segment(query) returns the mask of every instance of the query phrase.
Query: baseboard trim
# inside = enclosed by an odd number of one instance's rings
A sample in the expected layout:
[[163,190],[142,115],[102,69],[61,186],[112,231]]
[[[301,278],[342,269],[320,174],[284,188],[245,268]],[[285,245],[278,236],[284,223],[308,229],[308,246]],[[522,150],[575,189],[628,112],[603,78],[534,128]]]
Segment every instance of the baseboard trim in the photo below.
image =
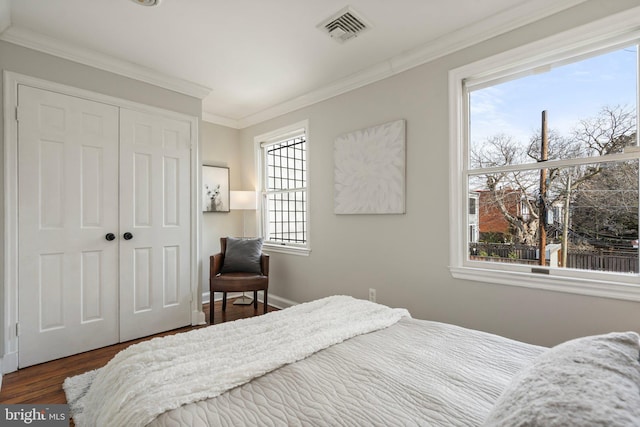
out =
[[5,354],[0,362],[1,368],[1,374],[5,374],[17,371],[18,369],[18,354],[19,353],[15,352]]
[[[202,302],[203,304],[208,303],[210,303],[210,293],[211,292],[207,291],[202,293]],[[240,296],[243,294],[240,292],[230,292],[232,293],[228,293],[228,298],[235,298]],[[214,301],[221,301],[222,299],[222,293],[221,292],[216,294],[215,298],[214,296]]]
[[269,294],[268,301],[269,305],[273,306],[280,309],[283,309],[299,304],[299,303],[287,299],[276,295]]
[[[277,308],[282,309],[290,307],[298,304],[300,304],[296,302],[273,294],[269,294],[268,301],[269,305]],[[210,293],[211,292],[207,291],[202,293],[202,299],[203,303],[210,303]],[[227,298],[233,298],[238,297],[243,294],[239,292],[237,293],[229,293]],[[214,301],[222,301],[222,294],[217,292],[218,296],[214,297]],[[259,294],[258,301],[262,302],[263,298],[261,297],[262,293],[260,291]]]
[[205,318],[205,314],[204,311],[201,311],[195,310],[193,311],[192,312],[192,324],[193,326],[198,325],[204,325],[207,323]]

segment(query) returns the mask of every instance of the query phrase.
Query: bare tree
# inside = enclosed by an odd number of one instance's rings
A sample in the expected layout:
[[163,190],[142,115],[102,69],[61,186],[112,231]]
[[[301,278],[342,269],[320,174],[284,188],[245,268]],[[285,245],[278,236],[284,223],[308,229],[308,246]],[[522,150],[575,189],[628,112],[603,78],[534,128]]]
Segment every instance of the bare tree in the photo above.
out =
[[[514,240],[519,243],[535,244],[539,219],[536,199],[529,196],[535,192],[537,179],[529,172],[503,172],[483,175],[474,181],[479,188],[488,191],[490,197],[484,197],[481,208],[486,210],[484,217],[488,216],[489,211],[495,210],[499,211],[507,222]],[[526,148],[523,144],[504,134],[498,134],[471,150],[471,165],[475,168],[482,168],[520,164],[528,161]]]
[[[605,222],[609,228],[618,226],[627,230],[635,224],[631,218],[635,218],[637,231],[637,197],[638,165],[632,162],[631,167],[617,162],[607,169],[606,175],[602,172],[607,164],[598,164],[548,169],[547,193],[541,198],[548,209],[558,205],[566,206],[580,199],[580,204],[592,206],[591,214],[585,211],[583,216],[577,216],[573,222],[583,221],[585,225],[576,228],[584,229],[594,212],[609,213]],[[563,137],[553,130],[549,132],[548,160],[592,157],[622,152],[624,147],[636,143],[635,111],[627,107],[602,107],[596,116],[581,120],[569,137]],[[537,229],[539,221],[539,175],[530,171],[520,172],[505,172],[486,174],[471,181],[480,190],[490,192],[494,210],[498,210],[509,224],[516,243],[533,244],[537,241]],[[528,144],[524,144],[505,134],[498,134],[479,144],[474,144],[470,154],[471,167],[484,168],[528,163],[540,161],[540,134],[532,136]],[[612,188],[624,182],[629,182],[629,191],[618,191],[619,196],[615,206],[623,206],[617,213],[611,207],[611,195],[596,198],[597,190]],[[514,193],[519,193],[522,209],[513,209]],[[607,177],[598,178],[599,174]]]
[[616,107],[604,106],[595,117],[584,119],[580,121],[574,132],[573,138],[587,150],[588,155],[602,156],[607,154],[620,153],[629,142],[629,138],[636,132],[636,125],[635,110],[631,108],[623,106],[614,106]]
[[[615,239],[630,235],[637,237],[638,223],[638,162],[599,163],[566,169],[564,180],[561,173],[560,179],[561,185],[566,182],[566,174],[571,173],[571,184],[560,198],[570,198],[573,228],[580,234],[596,239]],[[636,144],[636,115],[634,109],[621,106],[604,106],[595,117],[581,120],[574,130],[572,138],[582,151],[581,157],[590,157],[621,153],[625,147]]]
[[573,229],[582,235],[601,241],[610,241],[614,247],[617,241],[637,239],[638,233],[638,176],[639,170],[637,161],[628,161],[609,164],[599,168],[598,174],[591,174],[589,179],[582,182],[572,195],[572,215]]

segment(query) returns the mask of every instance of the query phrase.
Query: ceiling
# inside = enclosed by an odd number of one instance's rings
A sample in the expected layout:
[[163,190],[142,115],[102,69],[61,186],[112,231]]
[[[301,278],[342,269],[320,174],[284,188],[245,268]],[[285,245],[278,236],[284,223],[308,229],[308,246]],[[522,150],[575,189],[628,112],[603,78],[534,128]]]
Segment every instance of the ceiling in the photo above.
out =
[[[143,7],[129,0],[0,0],[0,39],[38,49],[203,98],[203,119],[234,127],[243,127],[386,77],[579,3],[584,0],[233,0],[162,0],[159,6]],[[371,29],[341,45],[318,29],[317,25],[348,5],[372,25]]]

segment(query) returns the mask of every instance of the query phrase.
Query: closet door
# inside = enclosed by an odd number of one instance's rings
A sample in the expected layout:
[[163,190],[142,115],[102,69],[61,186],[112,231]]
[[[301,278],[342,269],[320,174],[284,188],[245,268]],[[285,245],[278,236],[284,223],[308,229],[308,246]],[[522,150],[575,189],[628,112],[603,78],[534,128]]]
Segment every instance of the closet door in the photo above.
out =
[[113,106],[20,85],[18,89],[18,122],[19,260],[19,368],[108,345],[118,342],[118,239],[109,240],[108,233],[118,234],[118,108]]
[[191,131],[190,122],[121,109],[120,129],[120,204],[120,340],[125,341],[190,324],[191,286],[190,263],[190,179]]

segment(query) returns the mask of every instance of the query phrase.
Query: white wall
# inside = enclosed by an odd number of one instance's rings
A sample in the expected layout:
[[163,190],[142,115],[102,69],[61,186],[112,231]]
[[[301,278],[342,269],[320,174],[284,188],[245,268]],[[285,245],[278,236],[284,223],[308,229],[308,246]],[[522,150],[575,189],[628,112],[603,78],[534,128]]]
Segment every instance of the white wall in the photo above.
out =
[[[239,142],[239,130],[233,129],[202,121],[200,130],[202,143],[201,154],[202,163],[207,165],[229,167],[230,177],[230,190],[250,190],[254,187],[244,187],[241,160],[241,146]],[[209,288],[209,257],[220,251],[220,237],[231,236],[241,236],[243,228],[243,211],[232,211],[228,213],[204,213],[202,223],[202,273],[201,278],[203,291],[207,292]],[[248,212],[246,223],[250,223]]]
[[[414,317],[448,322],[495,333],[541,345],[551,345],[578,336],[617,330],[640,330],[640,303],[456,280],[448,272],[449,235],[448,190],[448,70],[639,4],[638,0],[598,0],[587,2],[557,15],[371,85],[251,127],[241,131],[243,169],[248,173],[246,180],[255,182],[255,176],[246,171],[254,169],[253,140],[255,136],[309,118],[310,173],[310,232],[312,251],[308,257],[272,253],[271,266],[270,293],[299,303],[333,294],[347,294],[366,299],[369,287],[376,288],[378,301],[393,306],[407,307]],[[339,134],[401,118],[407,119],[407,213],[403,215],[333,215],[333,141]]]
[[0,33],[4,31],[7,27],[8,28],[11,22],[10,4],[10,0],[0,0]]

